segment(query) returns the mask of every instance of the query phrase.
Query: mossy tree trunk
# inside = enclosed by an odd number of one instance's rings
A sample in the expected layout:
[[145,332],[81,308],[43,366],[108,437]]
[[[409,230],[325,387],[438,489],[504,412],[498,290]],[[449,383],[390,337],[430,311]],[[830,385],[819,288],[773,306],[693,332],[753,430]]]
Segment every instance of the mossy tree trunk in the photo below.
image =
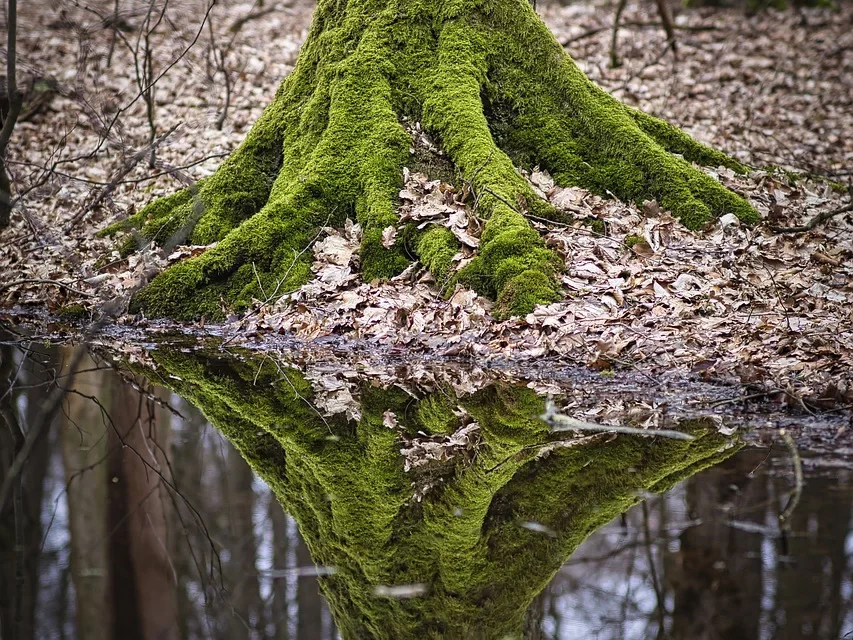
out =
[[578,185],[627,200],[655,198],[691,228],[699,228],[716,216],[730,212],[750,223],[759,217],[749,204],[690,163],[744,168],[722,153],[703,146],[669,124],[619,103],[589,80],[566,53],[525,0],[321,0],[294,71],[283,81],[272,101],[242,144],[216,172],[192,188],[155,202],[119,226],[140,229],[143,237],[159,243],[219,244],[212,250],[165,270],[135,297],[133,307],[153,316],[184,318],[222,315],[223,303],[238,309],[296,288],[310,278],[310,244],[319,226],[355,216],[364,229],[360,260],[364,279],[385,278],[400,272],[415,254],[433,272],[446,272],[457,247],[451,234],[440,228],[404,234],[408,239],[387,250],[381,243],[382,229],[399,222],[395,203],[412,142],[403,121],[418,121],[435,137],[463,180],[470,183],[478,197],[478,214],[487,219],[477,258],[460,275],[460,279],[497,300],[498,316],[528,312],[535,304],[560,298],[556,275],[561,266],[528,223],[527,214],[550,218],[556,213],[534,193],[515,167],[538,165],[550,171],[559,185]]

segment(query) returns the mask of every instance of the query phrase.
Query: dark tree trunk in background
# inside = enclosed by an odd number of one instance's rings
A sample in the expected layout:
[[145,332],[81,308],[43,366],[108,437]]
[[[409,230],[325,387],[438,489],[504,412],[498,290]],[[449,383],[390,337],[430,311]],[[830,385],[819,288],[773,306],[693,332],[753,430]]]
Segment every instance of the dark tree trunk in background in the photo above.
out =
[[254,637],[253,633],[263,634],[264,624],[264,614],[256,566],[257,548],[253,524],[253,514],[256,502],[252,485],[254,476],[251,469],[236,450],[230,447],[225,452],[224,468],[224,507],[229,519],[229,536],[228,545],[230,556],[226,570],[230,590],[229,601],[232,611],[229,620],[228,637],[235,640]]
[[[767,503],[766,476],[760,475],[753,481],[746,480],[749,471],[759,465],[766,454],[756,449],[753,455],[746,451],[715,468],[705,472],[700,483],[694,479],[687,480],[687,495],[688,517],[702,522],[687,528],[680,537],[680,548],[667,562],[670,568],[667,577],[674,592],[674,607],[672,635],[676,640],[753,640],[759,636],[762,586],[761,535],[730,527],[719,506],[731,502],[748,505]],[[750,521],[759,526],[764,525],[764,510],[758,510],[736,515],[739,519]],[[741,479],[733,492],[732,477]]]
[[[111,487],[113,491],[110,497],[111,524],[114,531],[112,548],[114,556],[120,555],[112,565],[123,569],[124,575],[117,573],[113,576],[113,590],[116,600],[116,634],[120,637],[164,640],[177,639],[180,634],[177,611],[176,577],[168,551],[169,542],[164,491],[158,472],[163,468],[160,436],[152,404],[123,381],[114,385],[111,413],[123,444],[110,458]],[[111,432],[113,445],[118,444],[118,436]]]
[[[10,496],[0,516],[0,637],[24,640],[35,638],[36,624],[36,602],[39,584],[39,564],[42,540],[41,514],[45,480],[50,456],[50,425],[45,425],[18,477],[14,480]],[[26,428],[32,428],[35,420],[41,418],[34,395],[28,397],[27,419],[33,421],[27,425],[21,423],[17,405],[18,392],[9,391],[17,372],[17,364],[14,359],[15,350],[8,346],[0,346],[0,396],[4,396],[0,402],[0,478],[5,478],[12,463],[24,444]],[[37,381],[25,380],[24,384]]]
[[[104,418],[98,405],[82,395],[70,394],[67,398],[67,417],[60,434],[67,487],[68,519],[71,553],[71,569],[76,605],[76,627],[78,636],[90,640],[108,640],[112,637],[113,621],[113,603],[110,591],[110,550],[111,539],[107,515],[107,497],[110,486],[106,459],[108,440]],[[91,371],[75,376],[74,388],[82,394],[105,399],[102,391],[107,385],[110,373]],[[90,357],[81,362],[81,369],[91,368],[95,363]]]

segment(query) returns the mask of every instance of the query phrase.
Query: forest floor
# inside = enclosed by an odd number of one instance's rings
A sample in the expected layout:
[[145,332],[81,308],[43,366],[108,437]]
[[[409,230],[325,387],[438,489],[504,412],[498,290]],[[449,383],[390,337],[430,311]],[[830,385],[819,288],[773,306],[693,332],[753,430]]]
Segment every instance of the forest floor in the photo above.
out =
[[[642,376],[691,375],[714,381],[733,381],[803,408],[853,407],[853,213],[834,215],[806,233],[779,233],[773,228],[797,226],[849,205],[853,166],[853,9],[765,12],[750,18],[735,10],[691,10],[677,16],[678,58],[673,58],[651,7],[632,4],[625,13],[618,43],[622,67],[610,69],[608,52],[613,5],[539,6],[540,14],[586,73],[621,100],[680,125],[697,138],[759,169],[742,178],[722,169],[708,171],[751,200],[766,222],[750,229],[727,217],[699,233],[689,232],[654,202],[626,204],[577,189],[555,188],[546,172],[534,171],[528,178],[544,195],[579,219],[573,226],[536,223],[547,244],[565,258],[565,300],[500,323],[490,317],[491,302],[461,287],[445,299],[417,263],[388,283],[363,283],[358,276],[359,225],[324,230],[313,245],[315,278],[299,290],[216,329],[232,343],[257,343],[284,334],[306,341],[333,337],[392,351],[455,358],[583,365],[606,376],[623,369]],[[110,311],[124,325],[145,322],[121,314],[121,302],[154,270],[205,247],[177,247],[168,257],[149,250],[121,260],[110,241],[95,237],[96,230],[212,171],[241,140],[295,60],[311,19],[311,3],[276,5],[270,14],[250,4],[218,3],[201,31],[202,3],[170,2],[164,26],[149,38],[156,85],[151,120],[157,145],[154,161],[146,150],[152,132],[136,78],[145,43],[132,31],[113,30],[112,3],[80,5],[33,2],[21,7],[21,71],[47,78],[58,92],[16,129],[9,164],[21,197],[14,227],[4,232],[0,264],[0,306],[28,309]],[[454,187],[406,171],[400,217],[449,226],[464,244],[455,265],[463,266],[476,249],[481,222],[460,202]],[[121,16],[122,29],[144,22],[147,2]],[[216,128],[226,102],[226,83],[232,96],[221,129]],[[413,125],[413,145],[430,143]]]

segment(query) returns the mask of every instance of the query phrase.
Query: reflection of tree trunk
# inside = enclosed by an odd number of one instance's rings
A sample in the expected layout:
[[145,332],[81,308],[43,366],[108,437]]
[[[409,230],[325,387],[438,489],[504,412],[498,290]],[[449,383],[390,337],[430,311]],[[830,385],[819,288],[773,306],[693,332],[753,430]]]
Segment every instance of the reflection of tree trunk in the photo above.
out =
[[[50,451],[49,425],[45,425],[44,430],[37,440],[21,473],[14,483],[12,494],[0,516],[0,636],[24,640],[35,636],[35,607],[38,588],[38,568],[42,534],[41,515],[44,481],[46,475]],[[6,394],[15,376],[14,350],[10,347],[0,347],[0,395],[6,395],[0,403],[0,478],[4,478],[14,459],[24,442],[24,433],[18,420],[18,413],[15,404],[18,394],[13,392]],[[28,419],[40,420],[39,397],[45,390],[37,387],[27,391]]]
[[229,518],[231,538],[228,545],[230,553],[227,569],[229,575],[228,584],[231,591],[230,600],[232,611],[229,620],[228,637],[236,640],[240,638],[250,638],[252,630],[263,631],[263,608],[256,568],[256,544],[253,525],[253,513],[255,502],[255,497],[252,485],[253,475],[251,469],[233,447],[228,447],[225,452],[225,471],[224,478],[226,502],[224,506]]
[[[688,480],[686,488],[689,517],[699,519],[701,523],[686,529],[680,537],[680,549],[670,559],[667,576],[675,593],[672,636],[677,639],[704,640],[753,640],[759,636],[762,590],[761,535],[729,527],[719,506],[736,497],[732,492],[733,483],[739,487],[739,501],[747,506],[764,503],[767,495],[764,476],[753,482],[747,481],[748,472],[757,466],[767,454],[754,450],[743,452],[718,466]],[[763,525],[764,510],[734,516],[740,519]]]
[[[202,482],[202,463],[206,460],[203,450],[203,434],[206,422],[197,409],[187,402],[171,398],[178,411],[186,417],[182,437],[175,439],[172,445],[172,459],[181,462],[172,467],[176,487],[190,502],[198,507],[201,513],[215,513],[217,508],[208,506],[212,501]],[[206,592],[205,571],[198,568],[194,554],[206,550],[206,541],[197,544],[192,526],[177,523],[179,533],[173,539],[175,549],[174,567],[177,574],[179,587],[177,593],[179,617],[182,627],[181,637],[208,637],[211,633],[204,623],[214,616],[212,611],[204,620],[192,594]],[[172,515],[177,521],[180,509],[186,524],[192,522],[192,515],[187,513],[184,503],[179,498],[178,509],[172,509]],[[163,391],[163,397],[168,397],[168,392]]]
[[541,626],[545,611],[544,603],[550,589],[546,588],[533,599],[526,612],[524,617],[523,636],[524,640],[542,640],[544,637]]
[[[846,542],[853,518],[853,494],[849,489],[835,492],[837,497],[814,501],[819,505],[818,510],[819,533],[822,539],[821,548],[825,548],[825,557],[831,565],[827,576],[828,582],[826,596],[823,606],[827,620],[827,637],[834,638],[842,637],[842,626],[844,619],[847,600],[843,593],[843,577],[847,565]],[[840,485],[850,486],[852,478],[849,472],[832,480],[833,489],[838,489]]]
[[[99,407],[91,400],[71,393],[67,398],[67,418],[60,435],[66,478],[72,578],[75,590],[77,635],[82,638],[97,640],[109,638],[112,626],[109,586],[109,551],[110,539],[107,527],[107,502],[108,480],[105,458],[107,453],[106,426]],[[102,371],[92,371],[76,376],[73,387],[84,394],[103,398],[102,390],[108,380]],[[81,363],[81,369],[89,369],[95,363],[87,357]]]
[[[289,543],[287,528],[287,519],[279,502],[271,497],[268,508],[268,517],[272,524],[273,538],[273,568],[278,571],[283,571],[287,566],[287,559]],[[271,616],[275,629],[274,640],[288,640],[289,636],[288,623],[289,623],[287,589],[289,580],[283,575],[274,577],[272,581],[272,593]]]
[[[112,486],[110,512],[113,531],[113,564],[117,569],[113,578],[113,592],[116,598],[116,635],[123,638],[147,638],[162,640],[179,637],[175,576],[168,553],[167,516],[160,478],[157,471],[161,469],[162,456],[158,448],[159,436],[153,407],[128,385],[121,382],[115,389],[111,414],[124,445],[111,458]],[[113,433],[112,440],[116,441],[119,437]]]
[[776,608],[779,625],[774,637],[780,640],[815,638],[841,638],[842,604],[845,600],[842,591],[842,577],[846,566],[845,543],[848,534],[851,515],[851,492],[836,490],[843,478],[813,477],[805,484],[800,502],[791,519],[791,535],[788,540],[788,557],[777,569],[777,593]]
[[[297,600],[298,606],[298,620],[297,637],[301,640],[320,640],[322,636],[322,598],[317,577],[313,576],[303,576],[298,578]],[[303,540],[300,535],[297,546],[296,553],[297,567],[313,567],[314,563]]]

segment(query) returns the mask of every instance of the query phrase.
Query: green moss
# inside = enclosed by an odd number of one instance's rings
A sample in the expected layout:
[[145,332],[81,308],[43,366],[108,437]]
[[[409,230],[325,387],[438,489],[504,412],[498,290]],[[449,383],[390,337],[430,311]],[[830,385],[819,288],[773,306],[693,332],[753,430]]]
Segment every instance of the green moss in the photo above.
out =
[[523,219],[508,208],[497,209],[488,221],[482,235],[479,255],[460,274],[460,280],[471,286],[481,294],[496,297],[495,316],[501,318],[529,313],[536,304],[553,302],[561,297],[555,276],[560,264],[554,253],[544,247],[538,235]]
[[440,291],[448,291],[453,280],[451,271],[453,258],[459,250],[459,244],[452,232],[445,227],[434,226],[429,228],[418,237],[415,244],[415,249],[422,264],[428,269],[435,279]]
[[[527,222],[527,214],[554,219],[558,213],[537,196],[513,163],[545,166],[561,185],[578,185],[629,200],[656,199],[694,230],[717,216],[732,212],[749,224],[759,218],[749,204],[689,163],[723,165],[741,171],[745,168],[721,153],[703,146],[670,124],[622,105],[587,79],[524,0],[321,0],[294,71],[283,81],[272,102],[241,145],[218,171],[191,188],[152,203],[133,217],[106,230],[109,234],[136,228],[142,239],[169,247],[179,242],[219,245],[156,279],[134,300],[134,308],[149,314],[188,318],[243,309],[255,299],[267,300],[271,288],[279,295],[306,281],[310,242],[321,224],[339,224],[353,214],[365,229],[360,266],[367,280],[391,277],[409,263],[398,245],[386,250],[381,244],[381,230],[398,222],[394,206],[412,142],[400,121],[420,122],[447,154],[434,164],[446,175],[449,162],[476,196],[477,215],[487,220],[478,260],[461,278],[498,300],[499,315],[522,313],[558,297],[556,275],[561,266]],[[413,247],[442,284],[446,281],[450,242],[432,231]],[[132,237],[121,246],[124,254],[139,244]]]
[[[494,385],[461,399],[439,392],[416,398],[403,390],[358,386],[362,419],[351,423],[341,416],[322,418],[312,405],[312,388],[299,372],[244,353],[224,359],[219,352],[187,352],[178,348],[159,348],[150,353],[159,369],[133,368],[195,403],[237,448],[295,518],[316,564],[336,568],[336,574],[320,579],[338,627],[345,638],[496,638],[518,633],[525,608],[580,543],[596,529],[639,501],[639,492],[661,489],[738,450],[708,422],[696,421],[680,425],[697,437],[693,441],[620,437],[552,451],[546,458],[536,455],[556,437],[538,418],[545,402],[525,386]],[[480,442],[473,457],[452,462],[421,503],[411,499],[413,474],[403,473],[398,434],[383,425],[383,414],[391,410],[407,432],[449,433],[457,428],[460,407],[480,425]],[[375,586],[426,583],[426,597],[401,600],[374,597]],[[554,531],[553,538],[519,526],[534,521]]]
[[606,234],[607,229],[604,221],[599,218],[587,217],[582,222],[587,225],[596,233],[602,235]]
[[541,271],[533,269],[528,269],[508,279],[498,297],[496,307],[496,318],[506,318],[512,316],[522,316],[530,313],[537,304],[545,304],[559,300],[561,296],[556,289],[552,278],[550,278]]
[[646,242],[642,236],[632,235],[627,235],[624,240],[624,244],[629,248],[631,248],[640,243]]
[[91,311],[87,309],[84,305],[77,303],[73,303],[62,307],[57,311],[57,315],[62,319],[68,321],[78,321],[88,319],[91,315]]

